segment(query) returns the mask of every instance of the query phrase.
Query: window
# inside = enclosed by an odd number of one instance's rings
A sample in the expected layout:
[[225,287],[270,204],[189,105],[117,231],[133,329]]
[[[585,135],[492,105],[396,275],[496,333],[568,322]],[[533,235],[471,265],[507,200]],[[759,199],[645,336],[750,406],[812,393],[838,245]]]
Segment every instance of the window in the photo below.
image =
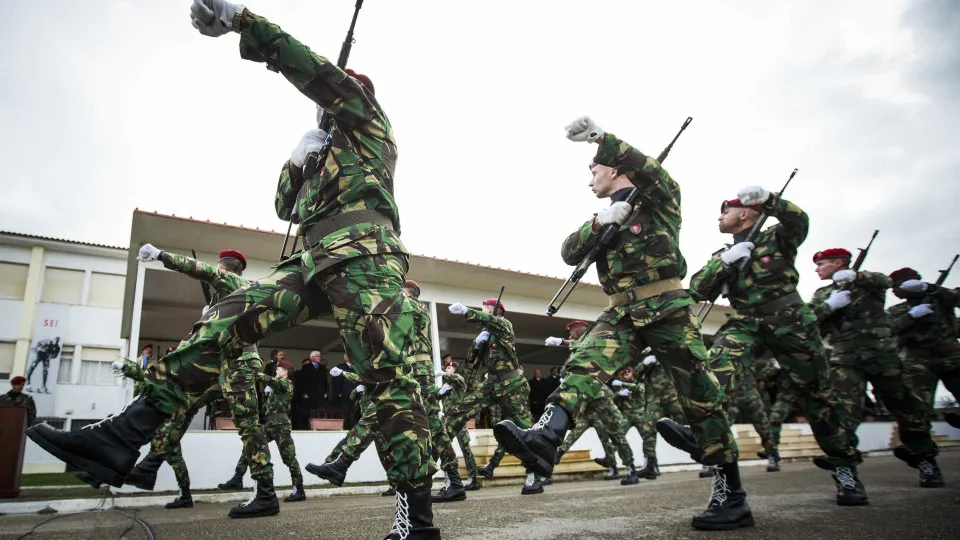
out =
[[0,298],[7,298],[19,300],[24,300],[29,265],[13,263],[0,262]]
[[0,342],[0,379],[10,379],[13,366],[15,347],[15,343],[7,342]]
[[58,369],[58,373],[57,384],[72,384],[72,367],[75,350],[75,346],[64,344],[61,349],[60,362]]
[[41,302],[59,303],[75,305],[79,305],[81,302],[83,280],[85,272],[78,270],[71,270],[47,267],[44,273],[44,278],[41,298]]
[[88,385],[113,385],[117,384],[118,377],[114,374],[111,363],[120,358],[120,349],[92,347],[84,346],[81,351],[81,372],[79,384]]
[[87,301],[87,305],[117,308],[121,308],[124,295],[125,276],[92,272]]

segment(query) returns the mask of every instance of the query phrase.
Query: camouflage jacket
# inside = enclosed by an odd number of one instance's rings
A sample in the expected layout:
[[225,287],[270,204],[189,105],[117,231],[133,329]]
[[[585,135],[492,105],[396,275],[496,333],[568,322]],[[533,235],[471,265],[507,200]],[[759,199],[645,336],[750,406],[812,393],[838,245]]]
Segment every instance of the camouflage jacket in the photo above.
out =
[[851,291],[851,303],[847,307],[838,309],[838,316],[831,317],[832,313],[826,302],[832,291],[836,289],[835,285],[824,286],[815,291],[810,302],[818,321],[840,321],[839,332],[834,328],[825,328],[830,334],[831,344],[836,352],[842,352],[851,348],[890,346],[890,326],[884,307],[886,293],[892,284],[890,278],[882,273],[859,271],[856,279],[853,283],[845,285],[845,289]]
[[[681,224],[681,198],[679,186],[653,157],[646,156],[610,133],[605,133],[594,160],[596,163],[613,167],[642,187],[639,202],[620,229],[616,244],[599,257],[596,264],[599,279],[605,293],[611,295],[666,279],[685,277],[687,268],[679,248],[679,235]],[[677,309],[694,304],[688,291],[682,289],[667,292],[657,297],[637,301],[630,305],[607,308],[597,321],[615,325],[625,316],[631,316],[638,327],[653,323]],[[564,262],[572,266],[579,264],[584,257],[599,242],[602,230],[594,232],[592,218],[564,240],[561,252]],[[629,190],[621,190],[611,197],[614,202],[625,199]]]
[[[373,401],[369,396],[369,392],[366,391],[366,386],[364,386],[364,391],[358,391],[357,386],[352,390],[349,397],[352,402],[360,400],[361,414],[364,418],[376,414],[376,407]],[[344,371],[343,376],[347,380],[355,385],[364,385],[357,373]]]
[[[286,423],[290,422],[289,414],[290,414],[293,392],[293,382],[288,379],[282,379],[270,376],[263,373],[257,373],[257,381],[272,388],[270,393],[264,393],[264,402],[262,408],[265,419],[265,425],[273,425]],[[278,416],[271,418],[274,415]]]
[[125,377],[137,382],[142,382],[145,378],[145,374],[143,369],[139,364],[128,359],[123,359],[123,364],[119,372]]
[[37,413],[35,402],[31,396],[23,392],[15,392],[11,390],[0,396],[0,405],[7,406],[25,407],[27,415],[27,423],[28,427],[34,425],[36,421]]
[[432,340],[430,331],[431,321],[428,304],[415,299],[405,299],[415,307],[414,318],[414,331],[411,336],[410,348],[407,356],[416,360],[414,367],[414,376],[422,387],[422,392],[432,393],[437,391],[432,352]]
[[375,96],[328,59],[315,53],[273,23],[245,9],[233,19],[234,26],[240,33],[240,55],[243,59],[265,63],[270,70],[281,73],[297,90],[324,109],[333,118],[330,133],[330,148],[325,161],[311,178],[304,179],[300,170],[286,162],[282,165],[274,207],[279,218],[299,222],[301,235],[307,226],[337,215],[359,210],[374,210],[390,220],[392,229],[368,223],[350,226],[329,234],[299,257],[307,270],[303,278],[309,281],[317,273],[346,259],[380,253],[407,253],[400,239],[399,213],[393,194],[397,147],[391,125]]
[[503,395],[527,383],[522,373],[501,381],[496,376],[505,374],[518,369],[519,364],[514,341],[515,337],[512,324],[509,320],[502,316],[496,317],[470,307],[465,315],[467,321],[481,323],[485,329],[490,331],[490,337],[487,343],[487,354],[483,368],[487,381],[491,384],[487,387],[497,396]]
[[[936,347],[956,347],[960,331],[955,311],[960,295],[955,290],[928,284],[928,290],[915,298],[892,306],[887,311],[891,333],[896,335],[901,346],[925,348]],[[922,303],[930,303],[934,310],[933,314],[914,320],[906,313],[914,306]]]
[[666,368],[658,362],[649,368],[648,372],[644,376],[643,383],[647,401],[656,400],[662,402],[676,401],[678,399],[677,392],[672,381],[666,372]]
[[[807,236],[809,225],[809,219],[806,212],[773,192],[762,206],[762,211],[780,222],[757,234],[748,266],[739,272],[723,263],[719,255],[728,248],[715,252],[705,266],[691,278],[690,286],[702,299],[713,301],[721,294],[723,284],[729,281],[729,301],[735,310],[750,310],[796,291],[800,276],[794,265],[798,249]],[[735,241],[745,241],[745,232],[740,239],[735,235]]]
[[443,400],[447,400],[456,401],[467,394],[467,384],[463,377],[457,373],[450,374],[444,373],[442,377],[443,382],[451,386],[451,390],[440,397]]
[[[621,381],[621,386],[617,387],[612,387],[612,391],[616,394],[616,403],[621,410],[626,413],[637,412],[641,412],[645,409],[646,393],[644,385],[640,383]],[[621,389],[627,389],[631,392],[629,396],[625,397],[617,394]]]

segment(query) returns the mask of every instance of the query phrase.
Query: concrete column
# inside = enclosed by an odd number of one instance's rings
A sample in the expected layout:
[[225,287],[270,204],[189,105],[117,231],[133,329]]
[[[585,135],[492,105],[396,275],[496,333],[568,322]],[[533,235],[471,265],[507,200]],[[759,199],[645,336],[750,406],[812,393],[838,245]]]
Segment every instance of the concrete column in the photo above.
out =
[[[131,320],[131,326],[127,357],[139,362],[139,335],[141,324],[142,307],[145,281],[145,273],[146,267],[143,262],[138,262],[137,277],[133,302],[133,310]],[[127,388],[127,400],[132,399],[133,388],[133,384],[127,384],[126,379],[124,383]]]
[[35,312],[39,299],[42,276],[43,259],[44,249],[35,245],[32,250],[27,279],[15,349],[12,373],[16,375],[25,374],[30,349]]
[[[430,329],[432,346],[432,353],[435,373],[441,371],[441,358],[439,330],[438,326],[436,302],[430,301],[429,305],[431,321],[431,325]],[[438,387],[442,384],[441,377],[436,377],[436,383]]]

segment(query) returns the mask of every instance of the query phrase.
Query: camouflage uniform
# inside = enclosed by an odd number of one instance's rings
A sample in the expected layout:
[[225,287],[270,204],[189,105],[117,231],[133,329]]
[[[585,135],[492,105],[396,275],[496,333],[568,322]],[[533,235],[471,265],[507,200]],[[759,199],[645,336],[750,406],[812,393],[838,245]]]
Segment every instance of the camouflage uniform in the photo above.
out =
[[[934,399],[938,381],[942,381],[947,390],[960,399],[960,345],[957,341],[959,328],[954,309],[960,297],[955,290],[928,284],[928,290],[915,298],[890,307],[887,311],[891,332],[898,340],[903,352],[903,365],[908,382],[930,408],[934,407]],[[927,303],[934,306],[935,313],[915,320],[908,316],[908,312],[914,304]]]
[[772,442],[771,425],[764,402],[757,387],[757,382],[753,365],[749,369],[745,368],[743,374],[733,392],[728,398],[726,410],[731,426],[736,423],[741,411],[745,413],[747,422],[751,423],[759,436],[764,449],[768,454],[777,455],[777,445]]
[[770,426],[770,444],[774,449],[778,449],[781,435],[782,424],[791,416],[798,403],[797,395],[789,385],[789,377],[785,372],[774,368],[773,362],[769,362],[760,370],[759,379],[766,381],[776,381],[778,386],[777,398],[770,408],[769,420]]
[[[429,427],[419,388],[413,377],[413,359],[405,356],[414,328],[415,307],[401,294],[409,257],[399,237],[399,215],[393,195],[393,178],[397,153],[391,125],[374,96],[332,62],[317,54],[275,25],[245,9],[233,18],[233,28],[240,33],[240,57],[263,64],[284,75],[296,88],[332,116],[331,149],[313,177],[303,178],[299,168],[283,163],[275,203],[278,218],[297,220],[305,249],[277,265],[270,275],[233,293],[214,305],[177,349],[148,371],[146,394],[168,415],[186,401],[188,393],[202,392],[212,384],[229,359],[240,357],[243,347],[257,342],[271,333],[291,328],[314,318],[334,315],[346,350],[378,411],[377,420],[386,445],[380,457],[391,483],[406,493],[427,490],[436,469],[429,452]],[[244,369],[241,388],[224,386],[225,395],[240,390],[249,398],[244,404],[255,417],[254,364],[239,363]],[[270,477],[270,466],[265,453],[251,461],[252,475]],[[251,452],[267,449],[262,432],[251,445]]]
[[[737,448],[722,410],[723,394],[715,376],[707,367],[707,353],[702,340],[699,322],[691,310],[694,301],[680,283],[686,272],[686,264],[679,250],[679,234],[681,222],[679,186],[653,157],[648,157],[608,132],[600,142],[594,162],[614,168],[640,186],[640,202],[620,228],[617,245],[601,255],[597,262],[598,275],[604,291],[610,298],[610,303],[564,365],[565,379],[549,399],[564,408],[575,423],[590,402],[603,396],[606,383],[648,345],[669,371],[669,375],[681,393],[681,402],[703,455],[702,461],[709,464],[732,463],[737,460]],[[590,219],[566,239],[562,248],[562,258],[567,264],[576,265],[599,241],[601,233],[593,230],[594,219]],[[623,189],[612,195],[612,201],[623,201],[631,190]]]
[[[360,392],[355,387],[350,396],[351,401],[360,400],[362,418],[350,429],[345,437],[338,442],[326,459],[327,464],[334,462],[341,453],[350,457],[353,461],[357,460],[370,444],[376,440],[379,435],[379,427],[377,421],[377,408],[367,392]],[[355,373],[344,371],[343,376],[353,384],[362,384],[359,375]]]
[[185,409],[181,408],[168,418],[154,436],[150,445],[150,452],[159,458],[167,462],[173,470],[178,486],[182,489],[190,489],[190,481],[188,469],[183,457],[180,443],[190,424],[200,409],[218,399],[222,397],[221,387],[217,384],[196,399]]
[[[264,392],[264,431],[268,442],[272,440],[276,442],[283,462],[288,468],[290,472],[293,486],[300,486],[303,482],[302,473],[296,455],[296,449],[291,433],[290,412],[293,394],[293,384],[291,380],[271,377],[263,373],[257,373],[258,382],[270,387],[270,392]],[[242,453],[235,470],[238,475],[242,476],[249,465],[249,459]]]
[[[851,410],[835,406],[835,395],[829,383],[827,360],[814,313],[802,300],[795,289],[800,277],[794,265],[798,248],[807,236],[809,225],[807,213],[773,192],[761,206],[764,213],[777,219],[779,223],[762,231],[753,241],[754,245],[748,264],[742,271],[736,272],[722,262],[720,255],[724,250],[716,252],[706,266],[692,277],[691,286],[702,299],[713,300],[719,296],[724,283],[729,283],[728,299],[737,313],[729,318],[716,334],[710,352],[711,367],[727,391],[734,389],[743,370],[751,367],[767,348],[779,359],[805,409],[807,417],[819,445],[827,455],[831,466],[852,466],[861,460],[849,431]],[[744,241],[747,231],[733,236],[736,242]]]
[[851,445],[857,440],[853,434],[860,423],[865,405],[866,382],[871,383],[877,396],[897,419],[901,441],[920,457],[937,455],[937,447],[930,435],[929,409],[919,396],[908,385],[891,335],[889,322],[884,309],[885,296],[892,283],[889,277],[880,273],[858,271],[856,280],[846,287],[851,293],[851,304],[840,310],[839,326],[834,322],[836,317],[826,301],[836,286],[830,285],[816,289],[810,302],[818,319],[826,324],[825,331],[829,333],[833,350],[830,361],[839,408],[852,411],[847,429],[851,434]]
[[[448,392],[440,397],[444,407],[444,430],[446,430],[446,418],[450,413],[451,410],[456,410],[456,403],[459,398],[468,394],[468,388],[466,382],[462,376],[456,373],[444,373],[442,377],[444,383],[449,385],[453,388]],[[471,438],[467,429],[464,426],[460,431],[456,433],[456,438],[460,445],[468,475],[471,478],[476,477],[478,471],[475,457],[470,447]]]
[[624,466],[629,468],[634,465],[634,456],[631,448],[626,439],[626,434],[630,426],[613,399],[615,394],[607,387],[606,395],[598,399],[589,401],[582,415],[557,451],[565,453],[588,428],[594,427],[603,448],[605,455],[612,468],[616,463],[615,456],[619,455]]
[[11,390],[0,396],[0,405],[25,407],[27,416],[27,427],[31,426],[36,423],[36,406],[33,398],[24,392],[15,392]]
[[665,417],[670,418],[679,423],[685,423],[685,415],[680,403],[678,394],[664,367],[658,361],[646,368],[646,373],[642,373],[644,392],[643,415],[642,425],[638,429],[642,442],[643,453],[645,458],[656,458],[657,433],[656,422],[660,419]]

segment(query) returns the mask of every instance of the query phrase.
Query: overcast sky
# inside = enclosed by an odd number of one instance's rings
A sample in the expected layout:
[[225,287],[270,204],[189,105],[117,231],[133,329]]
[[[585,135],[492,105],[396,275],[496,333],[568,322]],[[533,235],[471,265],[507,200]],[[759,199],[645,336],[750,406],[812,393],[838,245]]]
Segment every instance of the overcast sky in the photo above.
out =
[[[810,257],[821,248],[863,246],[874,229],[881,229],[865,268],[886,272],[910,264],[931,280],[960,248],[958,125],[960,121],[960,4],[954,0],[794,1],[768,2],[515,1],[460,2],[367,0],[360,15],[350,65],[373,78],[381,102],[393,124],[400,151],[395,183],[404,240],[411,252],[563,277],[570,272],[558,256],[562,239],[605,204],[590,193],[588,165],[596,146],[567,141],[562,126],[581,115],[591,115],[602,127],[652,155],[658,154],[688,115],[695,119],[665,164],[683,190],[682,249],[692,273],[729,238],[716,231],[719,203],[750,183],[777,191],[795,166],[800,169],[786,196],[811,214],[811,232],[800,253],[801,291],[806,298],[819,286]],[[282,231],[287,227],[273,213],[273,195],[279,170],[303,132],[313,126],[314,106],[279,75],[238,57],[236,33],[213,39],[198,35],[188,19],[190,0],[54,2],[7,1],[0,27],[5,42],[0,64],[0,175],[4,196],[0,229],[127,246],[133,208]],[[352,13],[353,0],[251,1],[248,5],[324,55],[336,58]],[[947,284],[960,285],[960,269]]]

